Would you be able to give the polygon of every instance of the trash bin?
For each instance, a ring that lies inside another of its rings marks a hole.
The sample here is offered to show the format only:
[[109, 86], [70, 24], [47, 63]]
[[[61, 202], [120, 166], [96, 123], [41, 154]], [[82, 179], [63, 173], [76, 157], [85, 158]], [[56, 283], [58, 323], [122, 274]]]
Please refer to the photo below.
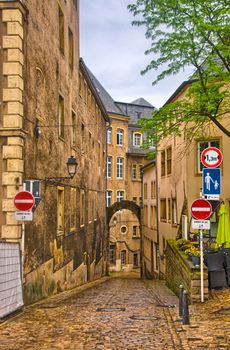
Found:
[[223, 252], [215, 252], [213, 253], [207, 253], [205, 256], [205, 262], [208, 268], [209, 289], [221, 288], [222, 287], [227, 287], [227, 281], [225, 267], [225, 257]]

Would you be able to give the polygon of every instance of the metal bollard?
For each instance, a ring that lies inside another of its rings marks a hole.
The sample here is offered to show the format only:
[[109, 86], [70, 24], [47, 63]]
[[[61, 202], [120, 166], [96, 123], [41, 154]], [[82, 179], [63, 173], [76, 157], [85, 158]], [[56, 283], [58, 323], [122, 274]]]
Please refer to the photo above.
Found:
[[190, 323], [189, 320], [189, 312], [188, 297], [187, 292], [185, 289], [183, 292], [183, 300], [182, 304], [183, 308], [182, 315], [182, 324], [188, 325]]
[[179, 288], [179, 316], [182, 317], [183, 313], [183, 292], [184, 290], [183, 285], [180, 285]]

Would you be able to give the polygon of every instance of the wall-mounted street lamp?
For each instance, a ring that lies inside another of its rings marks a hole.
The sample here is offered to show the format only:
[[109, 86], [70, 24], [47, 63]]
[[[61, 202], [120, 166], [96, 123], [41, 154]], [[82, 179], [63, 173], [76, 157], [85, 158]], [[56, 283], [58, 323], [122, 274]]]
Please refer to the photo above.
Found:
[[68, 159], [67, 163], [66, 163], [68, 171], [69, 176], [65, 177], [54, 177], [50, 178], [46, 177], [45, 180], [45, 184], [56, 184], [61, 181], [64, 180], [73, 179], [74, 175], [75, 176], [78, 163], [77, 162], [75, 157], [74, 156], [70, 156]]

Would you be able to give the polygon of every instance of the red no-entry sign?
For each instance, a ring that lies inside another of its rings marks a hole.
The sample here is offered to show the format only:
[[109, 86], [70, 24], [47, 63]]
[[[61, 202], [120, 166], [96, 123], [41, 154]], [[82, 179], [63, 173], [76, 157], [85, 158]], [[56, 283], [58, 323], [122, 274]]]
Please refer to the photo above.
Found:
[[208, 201], [204, 199], [198, 199], [194, 201], [191, 206], [191, 213], [194, 218], [198, 220], [205, 220], [209, 218], [212, 213], [212, 207], [209, 201]]
[[33, 194], [27, 191], [21, 191], [16, 194], [14, 198], [14, 204], [16, 208], [20, 211], [27, 211], [33, 208], [35, 201]]

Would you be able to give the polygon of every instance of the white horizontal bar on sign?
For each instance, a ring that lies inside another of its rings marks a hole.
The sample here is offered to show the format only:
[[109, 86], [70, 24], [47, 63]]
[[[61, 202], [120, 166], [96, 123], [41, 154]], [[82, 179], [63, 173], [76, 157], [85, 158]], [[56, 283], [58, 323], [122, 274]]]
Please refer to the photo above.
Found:
[[198, 211], [209, 212], [212, 210], [210, 208], [198, 207], [194, 208], [192, 208], [192, 211]]
[[15, 203], [32, 203], [35, 202], [31, 199], [17, 199], [16, 198]]

